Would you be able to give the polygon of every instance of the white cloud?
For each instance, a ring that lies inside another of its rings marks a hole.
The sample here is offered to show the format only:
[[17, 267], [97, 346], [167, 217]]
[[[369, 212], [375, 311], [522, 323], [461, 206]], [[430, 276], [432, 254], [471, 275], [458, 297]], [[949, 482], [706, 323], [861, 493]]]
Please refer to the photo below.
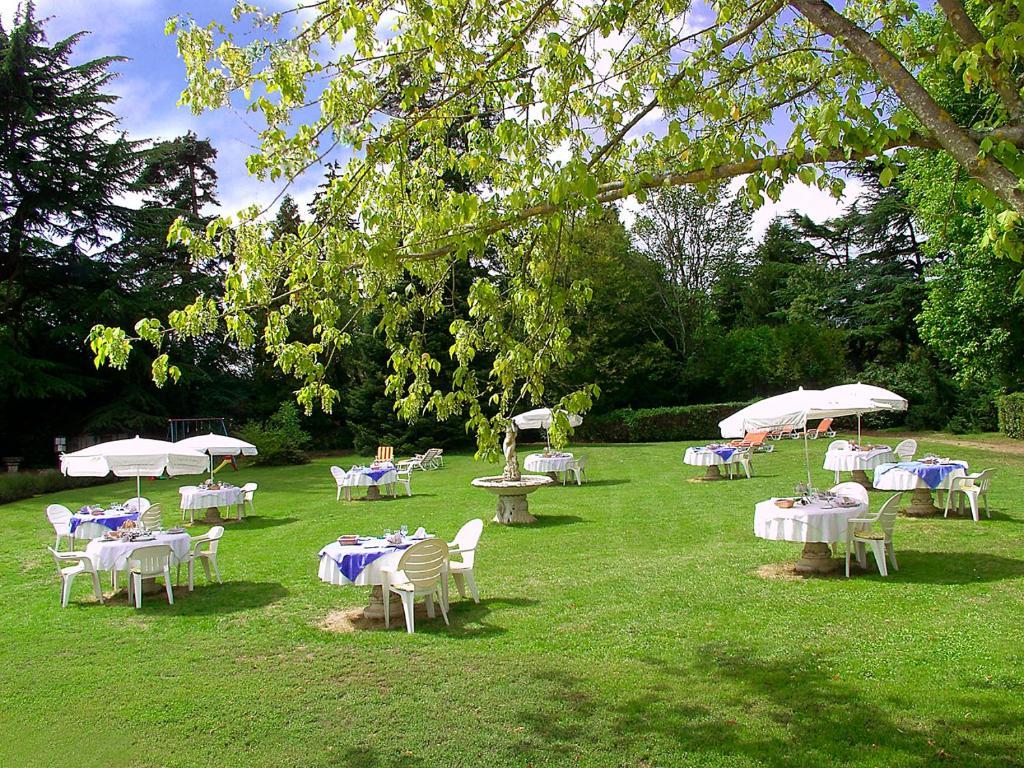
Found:
[[788, 184], [777, 202], [769, 201], [753, 213], [751, 230], [754, 241], [760, 241], [773, 218], [779, 215], [784, 215], [792, 210], [808, 216], [817, 223], [842, 215], [845, 211], [864, 191], [863, 183], [856, 179], [847, 179], [844, 194], [842, 200], [837, 200], [826, 192], [797, 181]]

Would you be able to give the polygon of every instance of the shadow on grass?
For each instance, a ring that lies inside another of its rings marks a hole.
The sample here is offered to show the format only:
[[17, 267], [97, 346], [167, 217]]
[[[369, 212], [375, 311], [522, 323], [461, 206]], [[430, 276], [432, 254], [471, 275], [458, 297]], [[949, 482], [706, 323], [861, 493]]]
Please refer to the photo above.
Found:
[[993, 766], [1020, 765], [1015, 734], [1019, 732], [1018, 713], [973, 692], [950, 703], [971, 712], [970, 720], [951, 729], [948, 717], [931, 718], [917, 711], [898, 718], [892, 712], [906, 712], [905, 690], [870, 686], [871, 696], [862, 695], [843, 675], [823, 672], [819, 655], [794, 652], [783, 657], [760, 658], [754, 649], [713, 646], [699, 648], [692, 663], [656, 658], [640, 658], [644, 667], [627, 692], [609, 699], [594, 693], [594, 687], [563, 668], [544, 663], [531, 671], [532, 687], [545, 692], [522, 700], [517, 720], [524, 728], [517, 747], [525, 763], [572, 764], [582, 734], [599, 743], [614, 745], [624, 764], [675, 764], [671, 758], [685, 755], [692, 764], [736, 764], [788, 768], [805, 765], [950, 765]]
[[[228, 581], [221, 584], [196, 583], [194, 591], [189, 592], [183, 571], [182, 585], [173, 587], [174, 605], [168, 604], [162, 580], [158, 581], [159, 591], [144, 593], [140, 613], [187, 616], [222, 615], [268, 606], [284, 598], [289, 593], [284, 586], [275, 582]], [[115, 605], [128, 605], [126, 588], [107, 598], [107, 603]]]
[[[577, 486], [574, 481], [567, 483], [565, 487], [579, 487], [583, 488], [592, 487], [609, 487], [630, 484], [632, 481], [628, 479], [607, 479], [603, 480], [586, 480], [582, 486]], [[562, 487], [560, 483], [558, 485]]]
[[[973, 552], [927, 552], [911, 550], [901, 550], [897, 548], [896, 552], [900, 567], [900, 571], [889, 574], [894, 581], [926, 584], [961, 584], [997, 581], [1024, 577], [1024, 560], [1010, 558], [992, 554]], [[873, 565], [873, 560], [869, 555], [869, 565]]]
[[584, 518], [574, 515], [555, 515], [547, 514], [542, 512], [537, 516], [537, 522], [529, 525], [513, 526], [517, 528], [522, 529], [554, 527], [588, 522]]
[[[418, 601], [415, 606], [415, 633], [435, 635], [456, 639], [487, 637], [504, 634], [507, 630], [490, 622], [489, 618], [496, 612], [500, 613], [503, 608], [531, 607], [538, 604], [537, 600], [522, 598], [486, 598], [475, 604], [470, 598], [462, 598], [454, 591], [450, 594], [449, 625], [445, 624], [436, 605], [434, 618], [428, 617], [425, 600]], [[406, 632], [403, 608], [397, 603], [392, 606], [390, 628], [386, 628], [383, 619], [369, 619], [363, 616], [361, 607], [333, 613], [320, 627], [329, 631], [342, 632], [388, 631]]]
[[237, 530], [242, 531], [249, 529], [254, 530], [277, 527], [300, 521], [298, 517], [285, 517], [253, 516], [247, 515], [237, 524]]

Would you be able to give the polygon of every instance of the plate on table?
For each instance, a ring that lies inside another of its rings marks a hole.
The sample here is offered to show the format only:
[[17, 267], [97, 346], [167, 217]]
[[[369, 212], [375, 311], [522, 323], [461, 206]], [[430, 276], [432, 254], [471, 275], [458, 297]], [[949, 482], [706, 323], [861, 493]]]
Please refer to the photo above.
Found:
[[180, 534], [185, 533], [185, 529], [180, 527], [177, 527], [169, 529], [163, 532], [166, 534]]
[[152, 535], [147, 535], [145, 536], [141, 536], [137, 537], [132, 541], [137, 542], [147, 542], [156, 540], [156, 536]]

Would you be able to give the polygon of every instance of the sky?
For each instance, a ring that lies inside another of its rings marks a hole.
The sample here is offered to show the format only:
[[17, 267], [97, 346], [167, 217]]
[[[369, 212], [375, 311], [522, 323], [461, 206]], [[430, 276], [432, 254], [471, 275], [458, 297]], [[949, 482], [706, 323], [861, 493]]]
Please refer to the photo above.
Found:
[[[111, 67], [118, 75], [110, 88], [121, 98], [114, 107], [123, 128], [132, 138], [171, 139], [193, 129], [201, 138], [208, 138], [218, 152], [216, 167], [219, 179], [218, 189], [222, 212], [231, 214], [252, 203], [265, 207], [281, 193], [282, 184], [263, 183], [248, 175], [243, 161], [256, 147], [257, 134], [242, 112], [222, 110], [197, 116], [176, 104], [184, 83], [184, 67], [177, 55], [174, 37], [164, 36], [164, 23], [171, 15], [192, 13], [201, 24], [215, 19], [228, 23], [233, 0], [36, 0], [36, 17], [49, 19], [45, 29], [51, 42], [83, 30], [90, 32], [76, 48], [77, 57], [122, 56], [128, 59]], [[838, 215], [860, 190], [855, 183], [848, 184], [846, 196], [841, 202], [814, 188], [796, 182], [789, 185], [778, 203], [770, 203], [755, 212], [752, 223], [754, 239], [759, 239], [774, 216], [794, 208], [818, 221]], [[320, 175], [309, 172], [288, 191], [304, 206], [312, 197]], [[19, 0], [0, 0], [0, 20], [9, 29]], [[265, 0], [263, 7], [288, 7], [288, 0]], [[629, 221], [636, 206], [624, 205], [624, 220]]]

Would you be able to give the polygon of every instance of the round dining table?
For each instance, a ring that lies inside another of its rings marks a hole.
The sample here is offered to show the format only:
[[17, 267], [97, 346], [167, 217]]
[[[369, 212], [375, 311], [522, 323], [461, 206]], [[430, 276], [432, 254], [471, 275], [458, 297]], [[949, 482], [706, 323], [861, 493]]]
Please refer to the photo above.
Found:
[[[237, 507], [244, 504], [245, 492], [241, 487], [232, 486], [222, 486], [217, 489], [205, 489], [198, 486], [190, 486], [180, 489], [180, 509], [190, 512], [190, 521], [194, 523], [194, 512], [198, 510], [205, 510], [206, 522], [220, 522], [220, 507]], [[212, 511], [213, 517], [209, 517]]]
[[524, 461], [524, 469], [528, 472], [546, 474], [553, 480], [557, 480], [559, 475], [569, 471], [573, 467], [574, 455], [569, 452], [553, 452], [549, 453], [534, 453], [527, 456]]
[[720, 469], [729, 464], [736, 463], [737, 455], [742, 449], [726, 446], [694, 446], [686, 449], [683, 459], [684, 464], [707, 467], [704, 475], [692, 480], [706, 482], [725, 479]]
[[882, 464], [894, 462], [897, 458], [890, 447], [882, 445], [855, 449], [830, 449], [826, 452], [823, 467], [836, 473], [836, 482], [839, 483], [839, 472], [851, 472], [853, 481], [858, 483], [867, 490], [874, 490], [872, 480], [868, 477], [867, 472]]
[[363, 487], [367, 488], [365, 499], [372, 501], [382, 499], [380, 487], [394, 486], [398, 481], [398, 475], [396, 467], [392, 464], [387, 464], [382, 466], [370, 467], [353, 467], [340, 482], [344, 491], [346, 501], [352, 501], [351, 488]]
[[187, 559], [191, 544], [191, 538], [188, 533], [155, 532], [141, 540], [129, 541], [102, 538], [94, 539], [87, 545], [85, 552], [91, 559], [98, 571], [125, 570], [130, 553], [141, 547], [161, 545], [169, 545], [173, 555], [172, 563], [180, 563]]
[[[383, 582], [383, 570], [395, 571], [404, 551], [418, 541], [424, 540], [430, 536], [404, 537], [400, 544], [390, 544], [382, 538], [362, 537], [356, 545], [342, 545], [336, 540], [322, 548], [318, 554], [320, 560], [318, 574], [321, 580], [332, 585], [345, 586], [371, 586], [369, 601], [363, 610], [364, 617], [371, 619], [384, 619]], [[399, 597], [393, 593], [390, 597], [392, 617], [397, 611], [400, 616], [402, 611]]]
[[827, 573], [839, 568], [839, 561], [832, 558], [831, 544], [845, 540], [849, 520], [863, 515], [868, 512], [868, 504], [851, 499], [838, 498], [834, 499], [814, 498], [805, 504], [798, 500], [791, 509], [777, 506], [778, 498], [772, 498], [755, 504], [754, 534], [761, 539], [804, 543], [801, 557], [796, 564], [796, 570], [807, 573]]
[[910, 504], [904, 511], [908, 516], [921, 517], [936, 515], [941, 511], [933, 501], [932, 490], [949, 492], [952, 479], [965, 476], [969, 465], [966, 461], [954, 460], [945, 460], [937, 462], [916, 461], [882, 464], [874, 468], [873, 483], [875, 489], [894, 491], [913, 491]]
[[118, 530], [125, 522], [138, 520], [140, 513], [122, 508], [113, 508], [108, 510], [98, 509], [88, 512], [79, 511], [73, 514], [69, 522], [69, 532], [73, 535], [83, 523], [96, 523], [110, 530]]

